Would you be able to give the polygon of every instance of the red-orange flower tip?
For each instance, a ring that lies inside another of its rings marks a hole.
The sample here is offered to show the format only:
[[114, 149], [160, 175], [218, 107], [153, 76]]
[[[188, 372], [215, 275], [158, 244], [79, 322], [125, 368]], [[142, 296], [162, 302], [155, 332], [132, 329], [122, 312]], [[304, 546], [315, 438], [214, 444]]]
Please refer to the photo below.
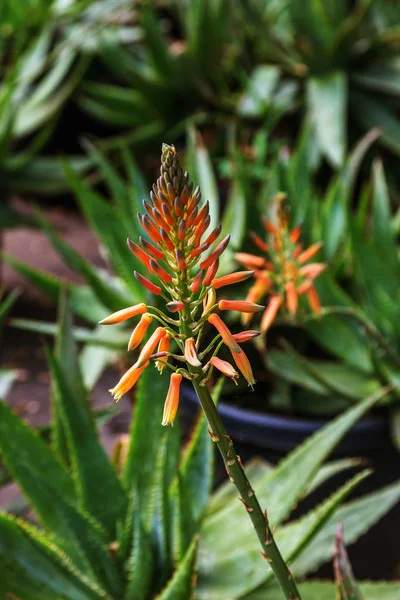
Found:
[[194, 338], [189, 338], [185, 340], [184, 351], [184, 355], [187, 362], [191, 365], [195, 367], [197, 367], [201, 366], [201, 363], [197, 356], [195, 345], [195, 341]]
[[147, 306], [143, 303], [142, 303], [120, 310], [112, 314], [98, 323], [104, 325], [108, 325], [120, 323], [140, 314], [144, 314], [147, 310]]
[[134, 275], [137, 280], [141, 285], [152, 293], [156, 295], [160, 295], [162, 292], [162, 287], [158, 286], [136, 271], [134, 271]]
[[142, 341], [145, 335], [147, 330], [153, 319], [153, 317], [148, 313], [144, 313], [141, 318], [139, 322], [133, 331], [130, 338], [128, 345], [128, 351], [130, 351], [137, 347]]
[[123, 395], [124, 395], [135, 385], [144, 369], [149, 365], [149, 361], [148, 361], [140, 367], [133, 365], [122, 377], [115, 387], [109, 390], [112, 395], [116, 401], [119, 401]]
[[173, 373], [170, 378], [170, 383], [169, 388], [164, 406], [164, 409], [162, 422], [162, 426], [173, 425], [177, 412], [179, 404], [179, 400], [180, 386], [182, 379], [182, 375], [178, 373]]
[[237, 384], [236, 380], [239, 376], [238, 372], [236, 371], [230, 363], [217, 357], [212, 357], [209, 362], [222, 373], [226, 376], [229, 377]]
[[247, 271], [241, 271], [237, 272], [217, 278], [212, 281], [212, 286], [215, 290], [225, 286], [237, 283], [244, 281], [249, 278], [254, 274], [254, 270]]
[[295, 284], [293, 281], [288, 281], [285, 286], [286, 294], [286, 303], [288, 311], [293, 315], [295, 315], [297, 311], [298, 305], [298, 296]]
[[183, 310], [185, 306], [183, 302], [181, 301], [171, 301], [166, 304], [166, 308], [171, 312], [173, 313], [178, 312]]
[[218, 306], [220, 310], [228, 310], [237, 311], [245, 313], [253, 313], [262, 311], [265, 307], [261, 305], [256, 304], [252, 302], [245, 301], [227, 300], [219, 300]]
[[229, 347], [232, 352], [236, 353], [240, 353], [240, 348], [227, 326], [223, 323], [222, 319], [218, 315], [214, 313], [209, 316], [207, 320], [215, 327], [220, 334], [225, 345]]
[[215, 262], [218, 257], [222, 254], [228, 245], [230, 240], [230, 234], [228, 234], [219, 244], [216, 248], [205, 260], [200, 263], [200, 269], [204, 270], [208, 268], [211, 264]]
[[148, 254], [141, 249], [137, 244], [133, 242], [128, 238], [127, 239], [127, 244], [130, 250], [135, 257], [139, 260], [147, 267], [149, 267], [151, 258]]
[[233, 335], [234, 339], [240, 344], [248, 341], [260, 335], [260, 332], [255, 330], [247, 330]]

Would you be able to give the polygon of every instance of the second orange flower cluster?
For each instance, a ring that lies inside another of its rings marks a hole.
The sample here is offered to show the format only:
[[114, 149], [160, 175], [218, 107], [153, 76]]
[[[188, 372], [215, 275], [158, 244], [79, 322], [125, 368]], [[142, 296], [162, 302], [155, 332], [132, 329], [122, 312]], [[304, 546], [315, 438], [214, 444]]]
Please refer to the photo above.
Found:
[[[259, 302], [264, 296], [269, 295], [269, 302], [261, 320], [261, 330], [264, 334], [272, 324], [281, 308], [286, 308], [287, 312], [292, 316], [296, 315], [299, 305], [299, 297], [305, 296], [311, 309], [315, 314], [319, 314], [321, 309], [320, 299], [314, 285], [314, 280], [326, 269], [326, 264], [316, 262], [312, 263], [308, 262], [317, 254], [322, 244], [318, 242], [305, 249], [300, 242], [301, 227], [298, 226], [290, 230], [288, 224], [289, 220], [284, 203], [284, 197], [280, 194], [277, 198], [276, 225], [264, 217], [263, 224], [269, 239], [266, 241], [253, 231], [251, 235], [254, 243], [265, 256], [242, 253], [236, 253], [236, 260], [248, 268], [254, 269], [254, 277], [256, 281], [249, 291], [246, 300], [250, 302]], [[251, 321], [251, 315], [244, 315], [242, 321], [245, 325]]]

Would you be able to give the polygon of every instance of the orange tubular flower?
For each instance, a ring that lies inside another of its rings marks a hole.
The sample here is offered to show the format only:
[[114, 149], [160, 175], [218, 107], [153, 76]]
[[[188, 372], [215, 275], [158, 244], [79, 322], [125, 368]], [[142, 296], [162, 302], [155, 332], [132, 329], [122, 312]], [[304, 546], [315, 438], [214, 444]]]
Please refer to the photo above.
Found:
[[179, 404], [180, 385], [182, 380], [182, 375], [177, 373], [172, 373], [170, 379], [170, 384], [165, 403], [163, 416], [162, 423], [163, 426], [169, 425], [173, 425], [175, 419]]
[[316, 315], [320, 314], [321, 310], [321, 306], [320, 299], [317, 292], [315, 288], [311, 285], [308, 291], [306, 292], [308, 301], [311, 309]]
[[230, 239], [230, 235], [227, 235], [212, 253], [201, 263], [200, 264], [200, 269], [206, 269], [212, 265], [219, 257], [224, 251], [227, 247], [229, 243]]
[[144, 337], [149, 326], [153, 320], [153, 316], [148, 313], [144, 313], [139, 322], [133, 331], [128, 344], [128, 351], [130, 351], [137, 347], [142, 341]]
[[204, 275], [204, 271], [200, 270], [194, 279], [190, 286], [190, 288], [191, 292], [195, 294], [198, 293], [201, 287], [202, 281]]
[[298, 298], [297, 294], [296, 287], [293, 281], [289, 281], [285, 286], [286, 292], [286, 301], [288, 310], [292, 315], [296, 314], [298, 305]]
[[161, 260], [164, 258], [164, 253], [158, 249], [149, 242], [143, 238], [139, 236], [139, 240], [144, 249], [155, 258]]
[[139, 367], [135, 365], [130, 368], [123, 376], [114, 388], [110, 389], [109, 391], [112, 395], [116, 401], [119, 401], [123, 395], [124, 395], [135, 385], [143, 371], [149, 364], [147, 361], [143, 366]]
[[237, 283], [244, 281], [253, 275], [255, 271], [242, 271], [240, 272], [232, 273], [232, 274], [221, 277], [213, 280], [211, 284], [214, 289], [218, 289], [225, 286]]
[[[216, 292], [219, 288], [244, 281], [253, 275], [252, 269], [217, 278], [220, 257], [227, 247], [230, 239], [229, 234], [218, 243], [221, 227], [213, 225], [212, 233], [207, 233], [211, 220], [208, 201], [202, 204], [200, 190], [190, 182], [188, 173], [182, 171], [174, 146], [163, 145], [161, 173], [148, 198], [143, 201], [144, 214], [138, 214], [139, 223], [152, 241], [139, 237], [140, 245], [128, 239], [127, 244], [134, 256], [146, 267], [143, 274], [133, 271], [137, 281], [147, 290], [165, 300], [165, 311], [142, 303], [120, 311], [103, 320], [104, 324], [118, 323], [137, 315], [142, 315], [131, 335], [128, 346], [129, 350], [140, 347], [147, 332], [155, 320], [160, 324], [150, 335], [148, 340], [142, 347], [136, 362], [111, 392], [118, 399], [132, 387], [151, 360], [161, 373], [167, 368], [174, 371], [165, 405], [163, 421], [164, 425], [173, 423], [179, 403], [179, 386], [183, 376], [189, 380], [196, 380], [204, 389], [214, 367], [235, 381], [241, 372], [251, 386], [255, 382], [246, 356], [238, 344], [253, 338], [258, 333], [253, 331], [243, 332], [235, 338], [216, 311], [235, 310], [251, 315], [264, 308], [248, 297], [246, 301], [221, 300], [218, 305]], [[218, 335], [202, 350], [202, 334], [207, 321], [216, 328], [226, 346], [231, 350], [239, 370], [216, 356], [220, 341]], [[262, 258], [243, 254], [242, 259], [266, 270], [269, 264]], [[260, 283], [256, 282], [253, 296], [265, 293]], [[175, 343], [174, 354], [169, 353], [172, 339]], [[148, 272], [158, 279], [153, 282], [148, 278]]]
[[322, 243], [321, 242], [317, 242], [301, 253], [298, 257], [298, 261], [301, 265], [305, 263], [318, 253], [322, 245]]
[[[164, 337], [160, 340], [158, 348], [158, 355], [162, 354], [166, 356], [168, 355], [170, 349], [170, 345], [171, 335], [167, 332]], [[160, 374], [166, 368], [166, 364], [167, 360], [163, 361], [156, 361], [156, 368], [159, 370]]]
[[216, 314], [211, 314], [207, 320], [216, 328], [220, 335], [225, 345], [229, 347], [229, 349], [235, 353], [240, 353], [240, 348], [234, 338], [232, 334], [228, 328], [223, 322], [221, 318]]
[[138, 272], [134, 271], [134, 275], [138, 282], [144, 287], [152, 293], [156, 295], [160, 295], [162, 293], [162, 289], [161, 287], [156, 285], [146, 278], [140, 274]]
[[265, 312], [264, 313], [261, 322], [261, 330], [264, 334], [268, 330], [275, 318], [280, 308], [283, 303], [283, 298], [280, 296], [273, 296], [270, 301]]
[[267, 244], [258, 234], [254, 232], [250, 232], [250, 236], [252, 240], [258, 247], [261, 251], [266, 252], [268, 251], [268, 246]]
[[142, 250], [138, 245], [133, 242], [128, 238], [127, 240], [127, 244], [129, 248], [136, 258], [142, 262], [145, 266], [149, 267], [150, 263], [151, 257]]
[[136, 305], [123, 309], [112, 314], [108, 317], [99, 322], [99, 324], [108, 325], [120, 323], [140, 314], [144, 314], [147, 310], [147, 306], [143, 303], [141, 303]]
[[[304, 264], [309, 260], [314, 257], [321, 247], [320, 241], [313, 244], [305, 250], [299, 241], [301, 234], [301, 226], [297, 225], [293, 229], [289, 230], [289, 214], [285, 205], [283, 194], [277, 194], [276, 199], [276, 223], [264, 218], [263, 223], [268, 235], [268, 244], [258, 234], [252, 233], [251, 236], [258, 248], [268, 254], [264, 256], [256, 256], [239, 252], [235, 257], [238, 262], [254, 269], [254, 277], [256, 281], [247, 294], [246, 301], [256, 303], [266, 294], [271, 297], [261, 322], [261, 329], [264, 333], [269, 329], [281, 308], [292, 318], [300, 312], [302, 306], [300, 297], [306, 293], [309, 306], [316, 314], [320, 314], [320, 303], [315, 289], [310, 291], [313, 286], [313, 282], [326, 268], [325, 263], [318, 263]], [[242, 323], [247, 326], [252, 318], [252, 313], [242, 314]]]
[[195, 342], [194, 338], [189, 338], [185, 340], [184, 352], [184, 356], [187, 362], [191, 365], [195, 367], [202, 367], [201, 363], [198, 358], [197, 355], [195, 347]]
[[171, 312], [173, 313], [181, 311], [185, 308], [185, 304], [181, 301], [173, 301], [166, 304], [166, 308]]
[[245, 313], [253, 313], [262, 311], [265, 307], [251, 302], [245, 301], [241, 301], [221, 300], [218, 304], [219, 310], [228, 310], [237, 311]]
[[234, 369], [230, 363], [217, 357], [214, 357], [208, 362], [226, 376], [229, 377], [237, 384], [236, 380], [239, 376], [238, 372]]
[[265, 265], [265, 260], [261, 257], [245, 253], [235, 253], [235, 260], [247, 267], [254, 268], [261, 268]]
[[166, 334], [165, 328], [158, 327], [153, 333], [143, 348], [140, 354], [136, 364], [137, 367], [140, 367], [149, 360], [156, 347], [159, 342]]
[[251, 367], [250, 363], [245, 353], [240, 349], [239, 353], [235, 352], [231, 352], [233, 358], [238, 368], [247, 381], [249, 386], [253, 387], [255, 381]]

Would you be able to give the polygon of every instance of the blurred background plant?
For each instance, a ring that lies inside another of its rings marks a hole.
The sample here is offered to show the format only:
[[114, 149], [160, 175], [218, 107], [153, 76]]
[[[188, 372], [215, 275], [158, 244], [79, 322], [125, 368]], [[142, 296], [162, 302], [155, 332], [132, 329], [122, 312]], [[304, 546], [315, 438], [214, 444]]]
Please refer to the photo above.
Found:
[[[184, 600], [192, 596], [195, 585], [198, 599], [221, 600], [226, 597], [253, 600], [275, 589], [271, 571], [265, 570], [265, 563], [251, 541], [246, 517], [228, 481], [210, 496], [213, 479], [213, 451], [205, 420], [200, 417], [182, 455], [179, 425], [164, 430], [159, 423], [168, 382], [165, 378], [154, 378], [147, 370], [141, 381], [130, 435], [120, 438], [110, 461], [101, 446], [90, 409], [90, 399], [77, 360], [69, 302], [65, 295], [61, 302], [57, 345], [54, 352], [48, 351], [51, 379], [53, 420], [50, 429], [37, 434], [2, 402], [0, 406], [0, 437], [1, 477], [3, 485], [13, 480], [19, 484], [25, 500], [8, 506], [0, 515], [1, 546], [0, 550], [1, 594], [16, 594], [22, 600], [68, 598], [74, 599], [123, 597], [127, 599], [139, 597]], [[276, 469], [259, 460], [250, 463], [253, 484], [260, 492], [262, 502], [268, 501], [271, 508], [269, 515], [284, 553], [297, 576], [303, 576], [333, 556], [334, 548], [331, 542], [338, 520], [345, 524], [348, 543], [352, 543], [387, 512], [400, 498], [399, 483], [344, 504], [346, 497], [370, 474], [369, 468], [357, 473], [331, 496], [302, 516], [285, 523], [300, 498], [311, 493], [336, 474], [360, 467], [360, 460], [341, 460], [322, 465], [336, 443], [363, 414], [386, 394], [384, 387], [379, 392], [346, 412], [290, 455]], [[370, 584], [371, 600], [381, 591], [391, 592], [393, 584]]]
[[90, 167], [78, 144], [83, 133], [92, 137], [104, 152], [114, 153], [122, 143], [131, 145], [138, 157], [156, 155], [162, 140], [181, 141], [188, 123], [201, 124], [212, 153], [223, 153], [226, 124], [236, 123], [242, 131], [255, 132], [266, 122], [278, 137], [285, 136], [292, 142], [303, 122], [311, 123], [312, 163], [315, 169], [323, 155], [335, 169], [344, 164], [348, 140], [352, 145], [367, 129], [382, 127], [381, 143], [398, 155], [398, 71], [399, 23], [395, 3], [389, 1], [341, 0], [328, 10], [321, 0], [303, 9], [303, 3], [297, 0], [275, 2], [266, 6], [257, 0], [248, 3], [232, 0], [182, 2], [167, 0], [152, 3], [120, 0], [104, 3], [97, 0], [32, 0], [28, 3], [3, 2], [0, 15], [0, 56], [3, 67], [0, 113], [2, 158], [1, 162], [2, 186], [53, 193], [65, 189], [65, 179], [54, 154], [74, 156], [75, 166], [81, 171]]

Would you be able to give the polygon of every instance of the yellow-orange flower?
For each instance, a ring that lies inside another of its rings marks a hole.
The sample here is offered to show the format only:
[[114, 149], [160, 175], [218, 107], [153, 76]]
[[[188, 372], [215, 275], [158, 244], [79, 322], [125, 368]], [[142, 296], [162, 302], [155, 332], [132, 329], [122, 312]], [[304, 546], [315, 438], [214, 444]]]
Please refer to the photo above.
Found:
[[114, 313], [99, 322], [99, 324], [108, 325], [120, 323], [140, 314], [144, 314], [147, 310], [147, 304], [141, 303], [139, 304], [125, 308]]
[[133, 331], [130, 338], [128, 345], [128, 351], [135, 349], [142, 341], [144, 337], [149, 326], [153, 320], [153, 317], [148, 313], [144, 313], [141, 318], [139, 322]]
[[165, 328], [158, 327], [153, 333], [145, 345], [140, 353], [139, 357], [136, 364], [137, 367], [141, 367], [144, 363], [148, 362], [156, 347], [159, 342], [166, 334]]
[[120, 398], [124, 395], [135, 385], [144, 369], [148, 366], [149, 362], [146, 362], [142, 367], [138, 367], [134, 365], [126, 372], [114, 388], [110, 389], [109, 391], [117, 402]]
[[[157, 352], [161, 354], [165, 352], [168, 353], [170, 349], [170, 345], [171, 335], [167, 332], [164, 337], [162, 337], [159, 343], [158, 350]], [[166, 364], [167, 360], [163, 360], [165, 361], [156, 361], [156, 368], [158, 369], [160, 373], [166, 368]]]
[[170, 379], [170, 384], [166, 399], [164, 406], [164, 410], [162, 422], [163, 426], [169, 425], [173, 425], [177, 412], [179, 404], [180, 385], [182, 380], [182, 375], [178, 373], [172, 373]]

